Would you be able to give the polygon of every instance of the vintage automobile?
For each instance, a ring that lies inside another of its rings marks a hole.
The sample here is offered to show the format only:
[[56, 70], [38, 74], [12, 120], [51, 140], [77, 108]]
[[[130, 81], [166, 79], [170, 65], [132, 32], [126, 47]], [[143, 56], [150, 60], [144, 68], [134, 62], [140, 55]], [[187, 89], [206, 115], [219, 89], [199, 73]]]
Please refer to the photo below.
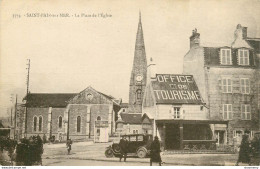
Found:
[[[152, 135], [136, 134], [131, 134], [129, 135], [122, 135], [120, 139], [124, 137], [128, 140], [128, 156], [135, 155], [136, 155], [140, 158], [145, 158], [150, 152], [150, 148], [152, 141]], [[112, 145], [106, 148], [105, 155], [108, 158], [110, 158], [114, 156], [117, 157], [119, 157], [121, 153], [121, 149], [120, 148], [119, 143], [113, 143]]]

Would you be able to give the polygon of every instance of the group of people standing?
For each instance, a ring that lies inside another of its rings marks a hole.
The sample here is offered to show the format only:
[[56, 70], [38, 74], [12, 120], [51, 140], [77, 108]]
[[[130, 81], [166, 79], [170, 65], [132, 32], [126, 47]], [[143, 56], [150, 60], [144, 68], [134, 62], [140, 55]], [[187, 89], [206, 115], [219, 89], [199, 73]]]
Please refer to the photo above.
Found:
[[[161, 158], [160, 153], [161, 152], [159, 139], [157, 138], [159, 137], [155, 136], [150, 148], [150, 165], [151, 167], [153, 162], [158, 162], [159, 164], [160, 167], [162, 162]], [[127, 155], [128, 151], [128, 139], [127, 141], [126, 137], [124, 137], [120, 140], [119, 145], [121, 152], [119, 159], [121, 163], [122, 158], [124, 158], [124, 162], [126, 162]]]

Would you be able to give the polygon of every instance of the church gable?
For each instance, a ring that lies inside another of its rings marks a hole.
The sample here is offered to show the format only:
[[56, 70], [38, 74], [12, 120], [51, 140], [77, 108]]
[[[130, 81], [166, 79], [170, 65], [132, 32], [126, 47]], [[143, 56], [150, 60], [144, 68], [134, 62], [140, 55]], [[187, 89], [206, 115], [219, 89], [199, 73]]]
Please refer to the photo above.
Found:
[[90, 86], [78, 94], [69, 101], [69, 104], [113, 104], [112, 100], [113, 98], [97, 91], [91, 87]]

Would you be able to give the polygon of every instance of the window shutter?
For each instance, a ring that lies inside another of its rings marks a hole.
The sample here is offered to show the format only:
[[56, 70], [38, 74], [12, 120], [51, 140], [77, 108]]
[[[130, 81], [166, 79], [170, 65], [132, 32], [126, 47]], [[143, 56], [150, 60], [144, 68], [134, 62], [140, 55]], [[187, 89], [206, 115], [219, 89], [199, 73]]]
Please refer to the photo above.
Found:
[[222, 88], [222, 79], [220, 77], [218, 80], [219, 90], [221, 90], [221, 93], [223, 89]]
[[249, 64], [250, 66], [254, 66], [255, 65], [254, 62], [254, 52], [251, 50], [249, 50]]

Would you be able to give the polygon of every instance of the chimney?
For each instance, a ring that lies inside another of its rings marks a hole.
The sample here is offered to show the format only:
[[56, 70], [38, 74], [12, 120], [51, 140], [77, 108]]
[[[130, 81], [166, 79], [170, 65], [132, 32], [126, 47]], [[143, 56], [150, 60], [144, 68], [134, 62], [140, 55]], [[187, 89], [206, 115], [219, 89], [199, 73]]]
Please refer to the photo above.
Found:
[[247, 27], [242, 27], [242, 35], [243, 39], [247, 39]]
[[200, 45], [200, 35], [201, 34], [197, 33], [197, 29], [195, 28], [192, 32], [192, 36], [190, 36], [190, 49], [195, 47], [199, 47]]
[[148, 74], [147, 79], [147, 83], [148, 83], [153, 80], [156, 79], [156, 65], [153, 60], [151, 57], [148, 63], [147, 70]]
[[235, 39], [247, 39], [247, 27], [244, 27], [240, 24], [238, 24], [235, 31]]

